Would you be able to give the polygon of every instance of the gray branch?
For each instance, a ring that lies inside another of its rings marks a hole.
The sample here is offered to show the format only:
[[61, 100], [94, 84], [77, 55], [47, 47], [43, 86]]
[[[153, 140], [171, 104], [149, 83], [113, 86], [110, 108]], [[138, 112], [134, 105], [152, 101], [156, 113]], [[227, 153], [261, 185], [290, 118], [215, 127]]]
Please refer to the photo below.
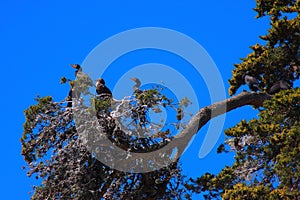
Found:
[[242, 92], [242, 93], [211, 105], [200, 109], [198, 113], [192, 118], [186, 128], [173, 139], [172, 143], [179, 148], [178, 156], [181, 155], [191, 139], [208, 121], [218, 116], [240, 107], [246, 106], [247, 105], [251, 105], [255, 107], [259, 107], [262, 106], [264, 101], [271, 99], [272, 96], [264, 93], [246, 92]]

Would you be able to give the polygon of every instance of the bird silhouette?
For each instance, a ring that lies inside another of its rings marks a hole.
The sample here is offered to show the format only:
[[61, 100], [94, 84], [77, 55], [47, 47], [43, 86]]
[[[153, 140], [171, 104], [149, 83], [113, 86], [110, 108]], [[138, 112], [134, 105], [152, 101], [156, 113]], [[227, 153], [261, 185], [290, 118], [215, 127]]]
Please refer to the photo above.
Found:
[[77, 77], [78, 73], [78, 72], [82, 72], [82, 67], [78, 64], [70, 64], [70, 66], [74, 68], [75, 69], [76, 69], [75, 73], [75, 77]]
[[105, 82], [103, 78], [99, 78], [96, 82], [96, 91], [97, 95], [99, 95], [101, 97], [107, 97], [111, 98], [112, 97], [112, 93], [109, 88], [105, 85]]
[[254, 77], [249, 75], [249, 71], [247, 71], [242, 77], [242, 78], [245, 83], [246, 84], [248, 85], [250, 90], [257, 92], [259, 90], [261, 90], [259, 86], [259, 84], [258, 80]]
[[72, 99], [75, 98], [79, 98], [80, 94], [79, 96], [79, 92], [74, 90], [74, 81], [70, 81], [70, 89], [67, 97], [66, 98], [67, 103], [68, 101], [67, 106], [68, 107], [72, 107]]
[[281, 80], [277, 82], [270, 88], [269, 93], [270, 94], [274, 94], [280, 91], [281, 90], [286, 90], [291, 88], [291, 86], [287, 81]]
[[136, 83], [133, 87], [134, 94], [139, 94], [143, 93], [141, 89], [140, 90], [141, 82], [138, 78], [131, 78], [131, 80], [132, 80]]

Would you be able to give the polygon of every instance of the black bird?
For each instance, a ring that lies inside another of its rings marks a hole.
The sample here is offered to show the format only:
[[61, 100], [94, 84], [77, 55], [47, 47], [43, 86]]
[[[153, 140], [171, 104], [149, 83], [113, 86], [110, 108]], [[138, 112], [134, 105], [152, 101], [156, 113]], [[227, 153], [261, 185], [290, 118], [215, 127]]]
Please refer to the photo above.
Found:
[[78, 64], [71, 64], [69, 65], [76, 69], [75, 73], [75, 77], [77, 77], [78, 72], [82, 72], [82, 67]]
[[101, 97], [110, 97], [110, 98], [112, 97], [112, 93], [109, 88], [105, 85], [105, 83], [104, 79], [100, 78], [96, 81], [96, 93]]
[[70, 89], [67, 97], [66, 98], [67, 103], [68, 101], [67, 106], [68, 107], [72, 107], [72, 98], [75, 98], [76, 94], [75, 96], [74, 89], [74, 82], [72, 81], [70, 81]]
[[131, 80], [133, 80], [136, 84], [133, 86], [134, 94], [139, 94], [143, 93], [141, 89], [140, 90], [141, 82], [138, 78], [131, 78]]
[[280, 91], [281, 90], [286, 90], [291, 88], [291, 86], [287, 81], [281, 80], [277, 82], [270, 88], [269, 93], [270, 94], [274, 94]]
[[255, 92], [259, 90], [261, 90], [259, 86], [258, 80], [256, 78], [249, 75], [249, 71], [247, 71], [242, 77], [243, 81], [249, 86], [250, 90], [255, 91]]
[[67, 103], [68, 101], [67, 106], [68, 107], [72, 107], [72, 89], [70, 89], [67, 97], [66, 98]]

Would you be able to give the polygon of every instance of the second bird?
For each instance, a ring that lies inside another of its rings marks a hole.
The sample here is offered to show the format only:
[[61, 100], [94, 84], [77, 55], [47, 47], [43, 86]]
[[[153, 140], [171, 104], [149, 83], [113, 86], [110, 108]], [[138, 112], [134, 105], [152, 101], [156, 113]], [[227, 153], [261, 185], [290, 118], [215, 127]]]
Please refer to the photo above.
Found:
[[249, 75], [249, 71], [247, 71], [242, 77], [245, 83], [249, 86], [250, 90], [255, 91], [255, 92], [259, 90], [261, 90], [259, 86], [258, 80], [254, 77]]
[[82, 72], [82, 67], [78, 64], [70, 64], [70, 66], [71, 66], [75, 69], [76, 69], [75, 73], [75, 77], [77, 77], [78, 72]]
[[112, 93], [109, 88], [105, 85], [105, 83], [104, 79], [100, 78], [96, 81], [96, 91], [97, 95], [100, 95], [100, 97], [112, 97]]

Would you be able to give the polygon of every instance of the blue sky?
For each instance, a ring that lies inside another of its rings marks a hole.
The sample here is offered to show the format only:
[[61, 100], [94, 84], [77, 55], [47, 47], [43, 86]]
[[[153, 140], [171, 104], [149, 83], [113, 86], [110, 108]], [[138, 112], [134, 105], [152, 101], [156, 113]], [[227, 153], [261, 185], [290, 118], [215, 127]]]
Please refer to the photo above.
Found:
[[[2, 105], [1, 114], [2, 139], [1, 150], [2, 161], [0, 166], [1, 188], [0, 199], [29, 199], [31, 188], [36, 182], [32, 179], [27, 178], [26, 173], [21, 168], [24, 163], [23, 158], [20, 154], [21, 146], [19, 139], [21, 137], [24, 120], [23, 110], [33, 103], [36, 95], [51, 95], [58, 101], [64, 98], [68, 91], [68, 85], [60, 85], [59, 81], [61, 76], [74, 77], [74, 71], [69, 67], [69, 63], [82, 63], [89, 53], [102, 41], [120, 32], [135, 28], [146, 27], [162, 27], [178, 31], [189, 36], [201, 44], [210, 55], [221, 73], [227, 90], [229, 86], [228, 83], [234, 63], [238, 63], [240, 58], [245, 56], [251, 51], [248, 47], [260, 41], [258, 35], [265, 34], [269, 24], [266, 19], [255, 20], [256, 13], [251, 9], [255, 7], [255, 1], [198, 1], [194, 0], [186, 1], [155, 0], [151, 1], [115, 1], [55, 1], [0, 1], [0, 36], [2, 67], [1, 87], [3, 92], [0, 99]], [[232, 155], [217, 155], [213, 152], [203, 159], [198, 159], [198, 152], [208, 126], [205, 126], [198, 134], [182, 159], [184, 169], [186, 174], [195, 177], [207, 171], [218, 172], [224, 165], [232, 163]], [[243, 118], [250, 119], [256, 114], [250, 106], [227, 114], [225, 128], [232, 126]], [[203, 99], [203, 105], [207, 105], [207, 98], [205, 86], [199, 83], [199, 92]], [[109, 87], [115, 82], [107, 74], [106, 81]], [[158, 60], [149, 60], [153, 62], [163, 62], [158, 55]], [[224, 139], [222, 134], [219, 143]]]

